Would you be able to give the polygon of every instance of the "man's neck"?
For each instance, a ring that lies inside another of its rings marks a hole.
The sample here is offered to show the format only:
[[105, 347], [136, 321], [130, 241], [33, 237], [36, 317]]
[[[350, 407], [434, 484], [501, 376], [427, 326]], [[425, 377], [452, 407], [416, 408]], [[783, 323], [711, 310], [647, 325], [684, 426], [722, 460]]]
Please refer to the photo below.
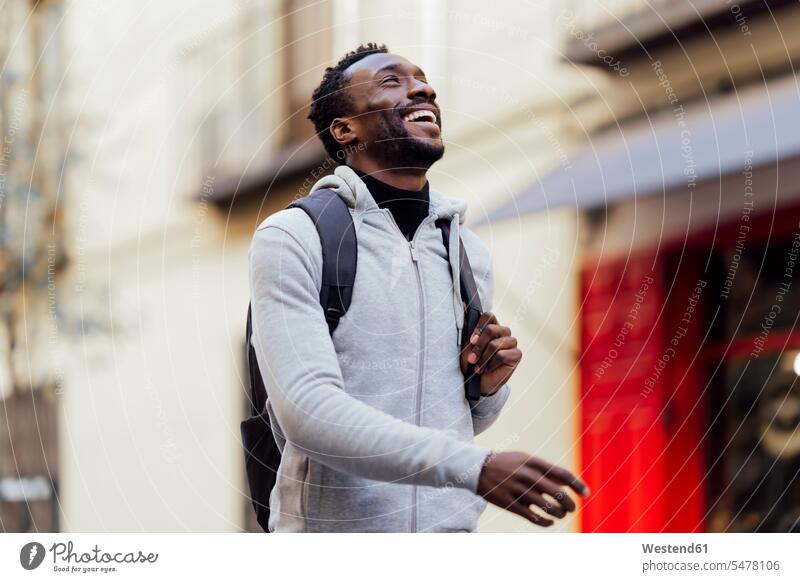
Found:
[[425, 185], [427, 181], [426, 170], [422, 169], [405, 168], [395, 169], [388, 169], [375, 162], [371, 162], [368, 160], [349, 160], [347, 164], [351, 167], [378, 180], [396, 188], [412, 191], [420, 191]]

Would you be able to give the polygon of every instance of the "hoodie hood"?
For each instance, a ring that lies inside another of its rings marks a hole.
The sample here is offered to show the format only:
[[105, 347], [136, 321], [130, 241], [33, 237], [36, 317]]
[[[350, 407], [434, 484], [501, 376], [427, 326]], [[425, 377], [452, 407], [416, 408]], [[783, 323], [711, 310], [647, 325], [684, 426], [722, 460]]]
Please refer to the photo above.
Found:
[[[321, 178], [311, 187], [311, 192], [325, 188], [333, 190], [354, 210], [354, 218], [358, 219], [363, 212], [379, 208], [377, 204], [364, 183], [352, 169], [344, 164], [335, 168], [334, 173]], [[434, 214], [439, 218], [446, 218], [452, 222], [457, 215], [459, 225], [464, 223], [467, 204], [465, 200], [457, 198], [448, 198], [433, 189], [429, 189], [430, 205], [430, 212]]]

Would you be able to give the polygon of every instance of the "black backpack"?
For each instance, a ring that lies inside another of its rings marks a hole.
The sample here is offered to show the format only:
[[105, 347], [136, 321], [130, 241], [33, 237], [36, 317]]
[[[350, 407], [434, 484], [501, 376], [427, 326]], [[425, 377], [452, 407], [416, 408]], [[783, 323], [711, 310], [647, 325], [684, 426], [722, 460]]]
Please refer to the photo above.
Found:
[[[344, 200], [333, 190], [321, 189], [291, 203], [287, 208], [296, 207], [302, 208], [315, 224], [322, 246], [323, 267], [320, 300], [331, 335], [350, 305], [355, 277], [357, 261], [357, 242], [352, 217]], [[279, 433], [279, 426], [272, 426], [267, 410], [267, 393], [251, 341], [252, 331], [251, 306], [248, 306], [246, 330], [246, 350], [250, 387], [251, 416], [242, 422], [240, 428], [245, 457], [245, 466], [252, 501], [258, 522], [265, 532], [269, 532], [270, 495], [275, 485], [282, 452], [276, 438], [285, 443], [285, 437]], [[462, 241], [459, 241], [461, 271], [459, 275], [461, 295], [465, 303], [465, 317], [462, 339], [463, 343], [475, 327], [482, 312], [476, 284]], [[469, 365], [464, 384], [466, 397], [472, 406], [480, 397], [480, 376], [474, 373], [474, 365]], [[448, 250], [449, 232], [449, 220], [441, 219], [435, 223], [442, 232], [444, 246]]]

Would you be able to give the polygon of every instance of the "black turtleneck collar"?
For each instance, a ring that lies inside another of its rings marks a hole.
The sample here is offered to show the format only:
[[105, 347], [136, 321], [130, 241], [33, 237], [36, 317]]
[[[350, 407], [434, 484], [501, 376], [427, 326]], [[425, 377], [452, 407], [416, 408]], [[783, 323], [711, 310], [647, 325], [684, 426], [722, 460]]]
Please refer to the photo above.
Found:
[[417, 191], [403, 189], [392, 186], [369, 175], [365, 174], [359, 170], [350, 166], [366, 185], [368, 190], [379, 207], [389, 209], [405, 237], [410, 240], [421, 222], [429, 213], [429, 185], [427, 181], [421, 190]]

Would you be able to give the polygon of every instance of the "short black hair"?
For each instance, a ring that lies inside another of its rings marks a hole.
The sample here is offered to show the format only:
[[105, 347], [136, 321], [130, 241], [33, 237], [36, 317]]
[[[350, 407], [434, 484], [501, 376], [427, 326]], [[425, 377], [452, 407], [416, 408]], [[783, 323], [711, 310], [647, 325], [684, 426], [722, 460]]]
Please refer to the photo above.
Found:
[[390, 52], [385, 44], [368, 43], [359, 45], [354, 51], [350, 51], [341, 58], [335, 66], [327, 67], [320, 83], [313, 93], [308, 118], [314, 124], [315, 130], [329, 156], [335, 161], [343, 163], [345, 155], [343, 150], [330, 133], [329, 129], [332, 122], [335, 118], [346, 115], [351, 105], [345, 89], [349, 80], [344, 71], [351, 65], [372, 54]]

